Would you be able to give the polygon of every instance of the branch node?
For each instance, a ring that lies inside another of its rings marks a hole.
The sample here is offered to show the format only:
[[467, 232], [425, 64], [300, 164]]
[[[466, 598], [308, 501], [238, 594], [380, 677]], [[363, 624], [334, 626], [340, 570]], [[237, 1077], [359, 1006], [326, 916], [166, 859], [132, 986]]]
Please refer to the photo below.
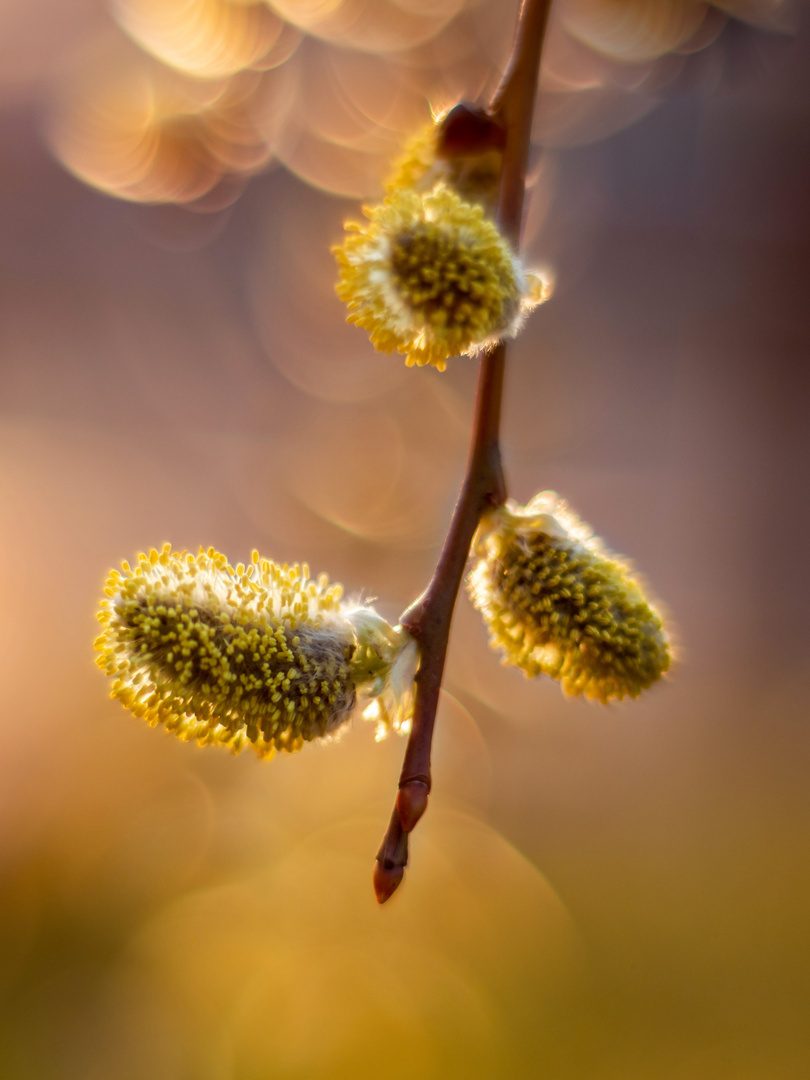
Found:
[[413, 829], [424, 813], [427, 807], [430, 787], [428, 778], [410, 778], [400, 784], [396, 799], [396, 807], [402, 828], [406, 834]]

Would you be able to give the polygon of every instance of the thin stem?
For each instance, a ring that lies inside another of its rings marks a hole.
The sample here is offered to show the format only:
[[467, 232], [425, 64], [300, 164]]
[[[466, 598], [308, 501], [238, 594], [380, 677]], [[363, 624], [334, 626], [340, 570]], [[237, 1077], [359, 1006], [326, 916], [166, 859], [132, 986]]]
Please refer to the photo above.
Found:
[[[379, 903], [386, 901], [399, 884], [408, 860], [407, 835], [425, 811], [431, 783], [430, 763], [431, 747], [453, 611], [475, 531], [485, 510], [505, 502], [506, 492], [499, 443], [500, 417], [507, 346], [502, 342], [484, 355], [480, 363], [474, 420], [466, 472], [436, 569], [425, 593], [402, 615], [401, 623], [420, 644], [421, 661], [417, 679], [414, 713], [400, 777], [396, 805], [377, 857], [373, 884]], [[490, 106], [489, 115], [506, 130], [498, 203], [498, 216], [501, 229], [517, 249], [519, 243], [532, 118], [543, 41], [551, 0], [523, 0], [510, 66]]]
[[509, 66], [490, 106], [491, 115], [507, 130], [499, 194], [499, 217], [501, 228], [517, 249], [519, 245], [527, 166], [531, 137], [531, 129], [542, 51], [551, 4], [551, 0], [524, 0], [521, 9], [515, 44]]

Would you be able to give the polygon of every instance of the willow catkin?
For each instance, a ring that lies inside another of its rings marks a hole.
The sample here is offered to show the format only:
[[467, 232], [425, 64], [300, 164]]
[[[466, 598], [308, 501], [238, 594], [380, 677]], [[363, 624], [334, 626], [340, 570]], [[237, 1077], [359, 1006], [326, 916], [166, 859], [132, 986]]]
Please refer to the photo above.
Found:
[[[281, 566], [254, 553], [250, 565], [233, 567], [213, 548], [197, 553], [173, 552], [170, 545], [139, 556], [134, 570], [126, 563], [108, 577], [99, 618], [105, 630], [96, 642], [99, 664], [113, 680], [112, 696], [153, 725], [161, 725], [186, 740], [222, 744], [237, 750], [248, 742], [262, 758], [281, 750], [296, 750], [308, 741], [331, 735], [345, 724], [359, 699], [375, 703], [374, 716], [386, 727], [401, 727], [407, 718], [411, 685], [401, 671], [403, 664], [412, 681], [416, 650], [410, 638], [367, 607], [343, 608], [341, 585], [329, 585], [325, 574], [311, 581], [307, 566]], [[391, 675], [396, 668], [398, 693], [393, 693]]]
[[491, 644], [502, 652], [505, 663], [518, 665], [529, 677], [544, 674], [559, 680], [565, 692], [606, 701], [637, 696], [661, 677], [670, 667], [670, 646], [660, 615], [646, 598], [627, 565], [610, 553], [554, 492], [543, 492], [524, 508], [510, 500], [485, 518], [475, 546], [479, 557], [468, 578], [468, 590], [489, 628]]

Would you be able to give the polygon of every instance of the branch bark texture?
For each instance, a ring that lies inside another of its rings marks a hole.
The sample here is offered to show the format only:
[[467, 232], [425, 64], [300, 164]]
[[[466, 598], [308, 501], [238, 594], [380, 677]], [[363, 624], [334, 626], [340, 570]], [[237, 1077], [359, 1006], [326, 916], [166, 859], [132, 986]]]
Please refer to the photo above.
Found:
[[[486, 509], [504, 503], [507, 494], [501, 459], [499, 439], [502, 396], [507, 346], [503, 341], [481, 357], [473, 425], [466, 472], [436, 568], [426, 591], [401, 617], [401, 623], [420, 645], [421, 662], [417, 677], [414, 713], [401, 771], [397, 800], [374, 867], [374, 888], [379, 903], [385, 902], [400, 884], [408, 858], [408, 835], [426, 809], [431, 784], [430, 755], [453, 611], [477, 526]], [[504, 131], [503, 160], [498, 193], [498, 225], [516, 250], [519, 246], [531, 128], [543, 44], [551, 0], [523, 0], [513, 51], [507, 71], [486, 113]]]

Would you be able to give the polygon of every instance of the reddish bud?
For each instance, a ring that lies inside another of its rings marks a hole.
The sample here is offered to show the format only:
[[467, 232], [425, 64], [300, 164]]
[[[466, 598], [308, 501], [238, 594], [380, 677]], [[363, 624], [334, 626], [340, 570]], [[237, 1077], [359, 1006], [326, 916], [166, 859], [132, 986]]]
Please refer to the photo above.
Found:
[[396, 890], [402, 881], [404, 874], [404, 866], [387, 867], [377, 860], [374, 865], [373, 878], [373, 883], [376, 899], [379, 904], [385, 903]]
[[506, 130], [481, 108], [461, 103], [450, 110], [441, 122], [437, 140], [437, 154], [441, 157], [481, 154], [491, 150], [502, 150], [505, 144]]

